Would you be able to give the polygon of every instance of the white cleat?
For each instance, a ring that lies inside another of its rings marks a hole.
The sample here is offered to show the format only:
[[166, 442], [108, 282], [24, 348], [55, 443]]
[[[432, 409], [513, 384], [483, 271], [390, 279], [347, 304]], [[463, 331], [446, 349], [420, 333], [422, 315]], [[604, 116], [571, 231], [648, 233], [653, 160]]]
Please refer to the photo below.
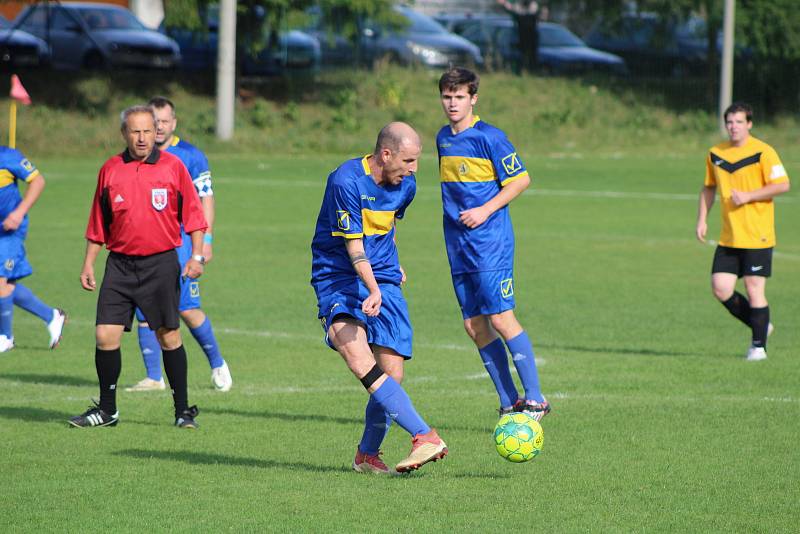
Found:
[[14, 342], [13, 337], [10, 338], [4, 335], [0, 335], [0, 353], [7, 352], [14, 348]]
[[226, 392], [230, 390], [233, 384], [232, 377], [227, 362], [223, 361], [223, 365], [220, 367], [212, 369], [211, 377], [212, 383], [217, 390], [222, 392]]
[[767, 355], [766, 350], [762, 347], [753, 347], [751, 346], [748, 350], [746, 357], [746, 361], [759, 361], [767, 359]]
[[134, 385], [124, 389], [127, 392], [155, 391], [161, 390], [165, 390], [166, 386], [163, 377], [157, 381], [150, 378], [146, 377]]
[[62, 309], [55, 308], [53, 311], [53, 318], [47, 325], [48, 332], [50, 336], [49, 348], [52, 349], [56, 348], [62, 338], [63, 328], [66, 322], [66, 314]]

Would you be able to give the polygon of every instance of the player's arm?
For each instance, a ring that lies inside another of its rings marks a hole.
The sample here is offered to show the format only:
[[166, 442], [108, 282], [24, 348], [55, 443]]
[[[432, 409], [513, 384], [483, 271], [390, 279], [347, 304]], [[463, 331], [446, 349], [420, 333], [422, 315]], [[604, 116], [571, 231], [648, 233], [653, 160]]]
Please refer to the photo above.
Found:
[[17, 229], [30, 209], [36, 202], [40, 196], [45, 186], [45, 181], [41, 174], [37, 174], [34, 178], [29, 181], [23, 197], [20, 203], [3, 221], [2, 225], [4, 230], [8, 231], [12, 231]]
[[94, 265], [97, 257], [102, 247], [102, 243], [100, 243], [87, 239], [87, 243], [83, 267], [80, 276], [80, 282], [84, 290], [93, 291], [96, 287], [96, 282], [94, 272]]
[[705, 243], [705, 238], [707, 231], [707, 217], [714, 203], [716, 191], [716, 186], [705, 185], [701, 190], [699, 197], [697, 218], [696, 225], [696, 236], [699, 241]]
[[760, 201], [767, 201], [790, 190], [790, 183], [787, 181], [784, 182], [768, 184], [756, 190], [747, 192], [743, 191], [732, 190], [731, 199], [736, 206], [740, 206], [748, 203]]
[[352, 265], [357, 274], [369, 291], [369, 295], [362, 303], [362, 311], [369, 316], [378, 316], [382, 300], [381, 293], [370, 263], [366, 255], [362, 238], [345, 239], [345, 246]]
[[529, 174], [525, 173], [524, 175], [510, 182], [503, 186], [499, 193], [483, 205], [460, 212], [460, 222], [470, 228], [476, 228], [482, 224], [495, 212], [507, 205], [528, 188], [531, 182]]
[[202, 248], [206, 263], [210, 262], [213, 254], [212, 249], [212, 230], [215, 218], [215, 203], [213, 195], [208, 195], [200, 198], [204, 215], [208, 226], [203, 237], [203, 244]]

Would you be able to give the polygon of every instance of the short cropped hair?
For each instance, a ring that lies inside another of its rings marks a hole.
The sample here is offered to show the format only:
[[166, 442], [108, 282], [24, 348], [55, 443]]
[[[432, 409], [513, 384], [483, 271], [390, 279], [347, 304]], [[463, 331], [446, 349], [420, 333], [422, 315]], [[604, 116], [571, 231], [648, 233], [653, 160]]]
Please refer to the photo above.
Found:
[[480, 80], [478, 74], [468, 69], [460, 67], [454, 67], [444, 73], [439, 80], [439, 88], [440, 94], [447, 90], [454, 90], [460, 86], [467, 85], [469, 94], [473, 96], [477, 94]]
[[121, 130], [125, 130], [127, 126], [127, 121], [128, 117], [134, 114], [142, 113], [150, 115], [153, 119], [154, 125], [156, 122], [156, 118], [152, 106], [139, 104], [137, 105], [131, 106], [122, 111], [120, 115], [120, 126]]
[[163, 96], [155, 96], [149, 100], [148, 105], [149, 106], [155, 109], [162, 109], [168, 107], [171, 109], [173, 117], [175, 116], [175, 106], [173, 102], [169, 99]]
[[752, 122], [753, 116], [753, 109], [751, 105], [747, 103], [741, 101], [732, 103], [725, 111], [723, 117], [727, 121], [729, 114], [733, 114], [741, 112], [745, 114], [748, 122]]
[[[409, 125], [402, 125], [407, 127], [401, 129], [401, 123], [393, 122], [383, 127], [380, 131], [377, 138], [374, 154], [379, 154], [384, 147], [394, 153], [399, 151], [404, 140], [412, 142], [419, 142], [418, 134]], [[409, 130], [417, 139], [408, 136]]]

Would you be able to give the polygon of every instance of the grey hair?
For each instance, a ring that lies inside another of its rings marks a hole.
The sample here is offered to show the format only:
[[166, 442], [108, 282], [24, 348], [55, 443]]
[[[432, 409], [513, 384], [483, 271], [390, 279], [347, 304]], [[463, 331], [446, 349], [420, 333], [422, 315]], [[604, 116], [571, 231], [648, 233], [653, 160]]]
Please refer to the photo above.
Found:
[[418, 134], [412, 127], [405, 123], [401, 122], [392, 122], [383, 127], [380, 131], [377, 139], [374, 153], [377, 154], [384, 148], [389, 149], [393, 153], [398, 151], [403, 143], [407, 142], [419, 144], [420, 142]]
[[147, 105], [140, 104], [138, 105], [131, 106], [122, 111], [120, 115], [120, 127], [123, 131], [126, 129], [128, 117], [134, 114], [143, 113], [150, 115], [153, 119], [155, 125], [156, 121], [157, 123], [155, 113], [153, 108]]

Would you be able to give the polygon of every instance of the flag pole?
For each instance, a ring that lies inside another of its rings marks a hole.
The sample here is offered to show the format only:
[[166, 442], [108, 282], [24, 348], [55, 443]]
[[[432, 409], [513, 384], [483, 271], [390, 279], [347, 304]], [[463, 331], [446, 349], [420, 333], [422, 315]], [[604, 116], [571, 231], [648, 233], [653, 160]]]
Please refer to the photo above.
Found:
[[9, 117], [9, 148], [15, 148], [16, 140], [16, 117], [17, 113], [16, 101], [12, 98], [10, 102]]

